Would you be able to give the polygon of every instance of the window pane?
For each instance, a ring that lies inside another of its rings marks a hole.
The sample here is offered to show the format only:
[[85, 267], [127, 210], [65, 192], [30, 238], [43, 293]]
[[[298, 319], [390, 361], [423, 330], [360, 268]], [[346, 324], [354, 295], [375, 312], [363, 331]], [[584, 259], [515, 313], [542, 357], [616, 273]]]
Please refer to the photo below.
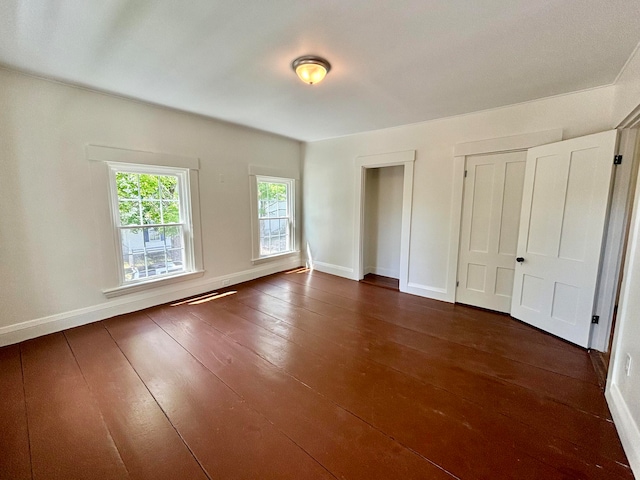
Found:
[[157, 175], [147, 174], [139, 174], [140, 184], [140, 197], [143, 199], [160, 199], [159, 184], [159, 180]]
[[167, 249], [174, 248], [183, 248], [183, 234], [181, 226], [173, 226], [169, 227], [164, 227], [165, 234], [164, 237], [165, 246]]
[[179, 200], [178, 182], [178, 178], [175, 176], [159, 176], [160, 187], [161, 193], [161, 198], [168, 200]]
[[286, 200], [284, 201], [279, 201], [278, 204], [278, 216], [283, 217], [281, 216], [286, 216], [288, 215], [287, 210], [287, 202]]
[[278, 201], [278, 202], [282, 201], [286, 201], [287, 197], [287, 184], [278, 183], [276, 184], [272, 184], [273, 186], [274, 200]]
[[162, 223], [180, 223], [179, 201], [163, 201], [162, 206], [163, 214]]
[[269, 223], [269, 234], [270, 236], [274, 236], [278, 234], [279, 230], [279, 220], [270, 220]]
[[147, 252], [148, 276], [154, 276], [158, 274], [167, 273], [165, 272], [166, 266], [166, 254], [164, 248], [160, 249], [148, 249]]
[[268, 218], [273, 216], [273, 203], [271, 200], [267, 200], [265, 203], [265, 217]]
[[261, 200], [268, 200], [269, 198], [269, 183], [267, 182], [259, 182], [258, 185], [258, 199]]
[[146, 272], [144, 238], [144, 234], [143, 229], [122, 229], [121, 236], [123, 259], [123, 264], [125, 281], [130, 281], [146, 277]]
[[145, 200], [141, 202], [142, 206], [142, 216], [143, 224], [158, 224], [162, 223], [162, 220], [159, 201], [153, 201]]
[[167, 259], [168, 257], [167, 266], [167, 273], [174, 273], [185, 272], [184, 249], [173, 249], [171, 250], [167, 250]]
[[144, 252], [144, 242], [143, 231], [142, 227], [137, 229], [121, 229], [121, 239], [123, 256], [132, 255], [138, 252]]
[[123, 199], [137, 199], [139, 196], [138, 184], [139, 180], [139, 175], [134, 173], [120, 172], [116, 172], [116, 181], [118, 196], [118, 198]]
[[140, 202], [127, 200], [123, 200], [118, 203], [120, 218], [121, 225], [140, 225], [141, 221], [140, 212]]
[[260, 254], [261, 256], [268, 255], [268, 238], [261, 237], [260, 240]]
[[287, 239], [286, 235], [285, 235], [278, 237], [278, 251], [280, 252], [284, 252], [288, 250]]
[[125, 255], [125, 262], [129, 261], [128, 262], [134, 272], [131, 272], [130, 279], [127, 279], [127, 273], [125, 269], [125, 280], [129, 281], [132, 280], [136, 280], [140, 278], [145, 278], [147, 275], [147, 271], [144, 252], [131, 255]]

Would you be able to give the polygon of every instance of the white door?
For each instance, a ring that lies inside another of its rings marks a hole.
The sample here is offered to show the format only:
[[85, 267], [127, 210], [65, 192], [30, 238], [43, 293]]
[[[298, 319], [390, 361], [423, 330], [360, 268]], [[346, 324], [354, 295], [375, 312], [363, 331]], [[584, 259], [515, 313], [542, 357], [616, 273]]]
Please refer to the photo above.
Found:
[[525, 179], [517, 253], [518, 254], [511, 311], [512, 316], [539, 328], [584, 347], [588, 345], [610, 189], [617, 132], [610, 131], [529, 149], [527, 157]]
[[506, 313], [510, 312], [522, 195], [525, 171], [526, 151], [472, 156], [467, 157], [458, 270], [458, 286], [456, 294], [456, 302], [477, 306]]

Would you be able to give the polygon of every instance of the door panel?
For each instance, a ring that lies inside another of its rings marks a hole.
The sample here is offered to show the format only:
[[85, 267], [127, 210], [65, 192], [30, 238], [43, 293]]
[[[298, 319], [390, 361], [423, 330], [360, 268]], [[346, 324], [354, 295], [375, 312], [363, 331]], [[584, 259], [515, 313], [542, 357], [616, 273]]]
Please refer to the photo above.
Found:
[[464, 193], [458, 277], [459, 284], [455, 301], [508, 313], [510, 311], [522, 196], [525, 168], [526, 152], [512, 152], [499, 154], [469, 156], [466, 163], [467, 173]]
[[525, 179], [517, 253], [525, 260], [516, 266], [511, 312], [512, 316], [582, 346], [588, 346], [603, 236], [606, 220], [617, 131], [610, 131], [529, 149], [527, 156]]

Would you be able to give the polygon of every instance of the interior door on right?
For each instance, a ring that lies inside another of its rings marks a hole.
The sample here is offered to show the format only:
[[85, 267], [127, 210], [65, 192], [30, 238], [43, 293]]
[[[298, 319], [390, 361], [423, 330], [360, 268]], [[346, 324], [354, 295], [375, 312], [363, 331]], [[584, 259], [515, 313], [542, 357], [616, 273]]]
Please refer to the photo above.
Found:
[[533, 148], [528, 151], [520, 223], [511, 312], [512, 316], [581, 346], [588, 346], [610, 191], [612, 170], [617, 137], [617, 131], [609, 131]]

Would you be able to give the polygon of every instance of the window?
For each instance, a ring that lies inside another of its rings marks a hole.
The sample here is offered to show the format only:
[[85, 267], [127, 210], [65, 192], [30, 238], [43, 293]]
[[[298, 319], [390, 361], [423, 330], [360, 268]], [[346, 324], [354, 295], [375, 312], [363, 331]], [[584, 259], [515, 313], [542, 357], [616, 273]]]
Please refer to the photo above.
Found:
[[294, 180], [290, 179], [271, 177], [258, 177], [256, 178], [257, 190], [258, 232], [259, 248], [258, 257], [261, 258], [279, 255], [294, 251], [295, 238], [294, 227]]
[[192, 237], [191, 232], [188, 169], [180, 168], [122, 164], [110, 164], [111, 186], [115, 227], [120, 256], [118, 260], [122, 286], [190, 272], [194, 270]]

